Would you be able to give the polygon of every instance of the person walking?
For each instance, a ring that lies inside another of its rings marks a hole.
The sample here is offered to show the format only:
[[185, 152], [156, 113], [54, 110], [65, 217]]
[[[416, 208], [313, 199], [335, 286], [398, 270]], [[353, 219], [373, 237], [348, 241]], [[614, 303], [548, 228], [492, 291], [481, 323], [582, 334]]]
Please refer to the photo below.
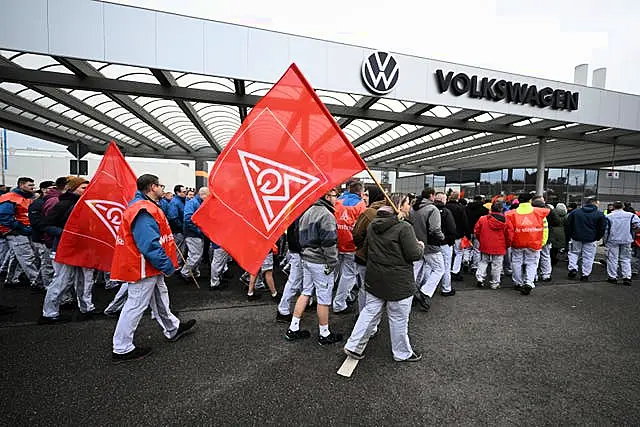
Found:
[[507, 226], [505, 217], [503, 213], [503, 202], [497, 201], [492, 204], [490, 213], [480, 218], [476, 224], [474, 230], [474, 234], [477, 238], [479, 242], [480, 258], [476, 275], [477, 287], [484, 287], [484, 282], [487, 276], [487, 270], [489, 265], [491, 265], [491, 274], [489, 282], [490, 288], [494, 290], [500, 288], [500, 279], [503, 266], [503, 259], [507, 252], [507, 248], [511, 245], [511, 229]]
[[568, 277], [572, 279], [576, 278], [578, 274], [578, 265], [580, 259], [581, 261], [581, 273], [580, 280], [585, 282], [589, 280], [595, 258], [598, 241], [603, 238], [606, 226], [606, 218], [603, 213], [599, 211], [599, 201], [594, 197], [586, 199], [584, 206], [571, 212], [568, 216], [567, 225], [570, 239], [568, 256], [569, 260], [568, 267]]
[[124, 212], [116, 241], [111, 270], [111, 280], [128, 283], [128, 296], [117, 323], [113, 338], [112, 362], [119, 363], [141, 359], [151, 354], [151, 349], [134, 345], [133, 340], [136, 329], [145, 310], [150, 305], [156, 319], [162, 328], [165, 337], [170, 341], [176, 341], [193, 328], [196, 322], [194, 319], [182, 323], [171, 311], [168, 290], [163, 277], [172, 275], [177, 266], [176, 246], [170, 226], [158, 203], [163, 193], [163, 188], [157, 176], [145, 173], [137, 179], [137, 192], [127, 208]]
[[364, 294], [365, 305], [343, 350], [349, 357], [362, 360], [364, 351], [373, 332], [378, 327], [384, 308], [388, 315], [393, 360], [400, 362], [415, 362], [421, 360], [422, 355], [414, 352], [408, 337], [408, 323], [415, 287], [413, 275], [413, 263], [422, 259], [424, 243], [418, 241], [412, 226], [405, 221], [401, 221], [390, 206], [384, 206], [379, 208], [367, 232], [367, 265]]
[[631, 258], [631, 244], [633, 243], [636, 231], [640, 229], [640, 218], [634, 213], [623, 211], [623, 202], [617, 201], [613, 205], [613, 211], [607, 217], [607, 224], [603, 238], [607, 251], [607, 271], [609, 283], [617, 284], [618, 272], [619, 265], [624, 285], [630, 286], [632, 281]]

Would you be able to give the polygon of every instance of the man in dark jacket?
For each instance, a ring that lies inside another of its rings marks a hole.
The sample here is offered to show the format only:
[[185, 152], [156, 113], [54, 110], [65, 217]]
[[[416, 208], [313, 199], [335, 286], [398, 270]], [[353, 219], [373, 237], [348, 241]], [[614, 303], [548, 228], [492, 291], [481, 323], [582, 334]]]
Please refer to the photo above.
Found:
[[337, 194], [335, 190], [331, 190], [301, 215], [299, 223], [299, 237], [303, 270], [303, 286], [301, 295], [298, 297], [290, 325], [284, 338], [291, 341], [310, 337], [310, 331], [300, 329], [300, 321], [307, 306], [309, 298], [315, 293], [317, 300], [317, 312], [319, 327], [318, 344], [323, 345], [333, 344], [342, 341], [343, 335], [329, 331], [329, 307], [332, 303], [332, 293], [334, 282], [334, 271], [338, 262], [337, 231], [337, 224], [334, 214], [334, 205], [337, 199]]
[[53, 269], [50, 255], [50, 251], [45, 244], [44, 237], [45, 233], [44, 228], [42, 212], [43, 207], [49, 192], [55, 189], [55, 183], [52, 181], [42, 181], [39, 186], [42, 196], [31, 203], [28, 210], [30, 223], [32, 228], [32, 244], [37, 256], [40, 260], [39, 273], [39, 281], [37, 284], [38, 287], [44, 289], [50, 284], [53, 276]]
[[457, 229], [454, 217], [451, 211], [445, 207], [446, 197], [445, 193], [441, 192], [435, 193], [434, 203], [440, 212], [441, 218], [441, 225], [442, 231], [445, 237], [443, 244], [440, 246], [444, 261], [444, 273], [441, 280], [441, 284], [442, 288], [440, 294], [443, 296], [453, 296], [457, 292], [451, 286], [451, 268], [453, 252], [453, 246], [456, 240], [457, 233]]
[[454, 246], [454, 253], [453, 262], [450, 270], [451, 272], [451, 279], [455, 281], [462, 281], [463, 277], [460, 273], [461, 271], [464, 251], [461, 246], [462, 238], [465, 237], [470, 238], [472, 233], [468, 230], [469, 222], [466, 209], [459, 201], [459, 194], [457, 191], [453, 191], [450, 195], [447, 203], [446, 204], [446, 208], [450, 210], [454, 218], [456, 226], [456, 238]]
[[[484, 205], [485, 201], [483, 196], [478, 195], [474, 197], [473, 202], [470, 202], [467, 207], [468, 225], [468, 230], [470, 231], [474, 230], [475, 225], [481, 217], [489, 213], [489, 210]], [[471, 263], [471, 269], [476, 271], [480, 257], [479, 242], [473, 235], [471, 240], [473, 244]]]
[[365, 348], [373, 332], [377, 327], [383, 311], [386, 305], [389, 322], [393, 359], [399, 362], [412, 362], [420, 360], [422, 356], [413, 352], [407, 332], [409, 315], [411, 310], [412, 296], [415, 291], [412, 263], [422, 259], [424, 243], [418, 241], [412, 228], [406, 221], [399, 221], [392, 208], [387, 205], [378, 209], [376, 217], [372, 222], [367, 233], [367, 266], [365, 286], [365, 306], [361, 311], [352, 333], [344, 348], [345, 354], [356, 359], [362, 359]]
[[418, 291], [415, 295], [422, 309], [428, 311], [430, 307], [430, 301], [445, 271], [444, 260], [441, 247], [444, 243], [445, 237], [441, 228], [441, 218], [439, 210], [433, 203], [435, 193], [434, 189], [427, 187], [422, 192], [420, 197], [418, 197], [410, 213], [410, 217], [417, 239], [425, 243], [423, 258], [414, 263], [414, 275]]
[[[68, 287], [75, 286], [77, 298], [80, 310], [83, 314], [89, 314], [94, 312], [95, 308], [92, 302], [92, 282], [86, 284], [82, 268], [59, 263], [54, 260], [55, 274], [45, 296], [42, 315], [39, 321], [40, 324], [53, 324], [60, 323], [70, 320], [59, 315], [61, 299]], [[55, 237], [51, 252], [55, 253], [61, 235], [65, 225], [75, 205], [85, 190], [89, 182], [85, 179], [80, 177], [70, 177], [67, 183], [67, 191], [59, 196], [59, 201], [44, 218], [43, 222], [47, 233]]]
[[599, 211], [599, 201], [594, 197], [586, 199], [584, 206], [571, 212], [568, 217], [567, 226], [570, 240], [569, 247], [568, 260], [569, 278], [576, 278], [578, 273], [578, 260], [582, 258], [581, 281], [588, 281], [591, 273], [596, 253], [597, 243], [604, 236], [606, 225], [606, 218], [603, 213]]

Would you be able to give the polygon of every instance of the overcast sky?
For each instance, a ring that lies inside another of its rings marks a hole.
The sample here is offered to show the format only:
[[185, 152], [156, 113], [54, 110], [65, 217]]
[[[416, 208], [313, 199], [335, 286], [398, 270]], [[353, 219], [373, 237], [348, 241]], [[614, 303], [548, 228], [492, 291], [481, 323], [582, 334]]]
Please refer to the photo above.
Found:
[[[599, 67], [607, 67], [607, 89], [640, 94], [640, 0], [462, 0], [454, 1], [414, 0], [332, 0], [310, 1], [254, 0], [115, 0], [114, 2], [221, 21], [234, 23], [402, 53], [562, 81], [573, 82], [574, 65], [588, 63], [591, 71]], [[27, 142], [26, 137], [10, 134], [10, 144], [24, 146]]]

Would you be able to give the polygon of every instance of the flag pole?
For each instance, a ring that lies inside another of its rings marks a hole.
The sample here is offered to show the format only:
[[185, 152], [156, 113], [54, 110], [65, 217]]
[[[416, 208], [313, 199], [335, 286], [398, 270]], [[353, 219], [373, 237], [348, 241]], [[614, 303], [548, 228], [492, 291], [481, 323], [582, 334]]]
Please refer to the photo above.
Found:
[[399, 212], [399, 210], [395, 205], [377, 179], [367, 165], [365, 164], [366, 171], [368, 172], [369, 176], [373, 179], [375, 183], [382, 192], [386, 200], [389, 204], [394, 210], [397, 215]]
[[187, 268], [191, 277], [193, 280], [197, 288], [200, 289], [200, 288], [199, 284], [192, 271], [190, 267], [187, 263], [185, 258], [183, 254], [177, 245], [176, 244], [176, 249], [177, 251], [180, 255], [183, 261], [183, 264], [188, 267]]

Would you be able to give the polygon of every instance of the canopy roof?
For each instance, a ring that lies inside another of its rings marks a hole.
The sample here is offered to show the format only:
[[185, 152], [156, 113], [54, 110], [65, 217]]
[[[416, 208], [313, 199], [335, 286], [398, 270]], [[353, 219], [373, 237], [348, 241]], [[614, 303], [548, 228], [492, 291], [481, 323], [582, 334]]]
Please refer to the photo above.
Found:
[[[271, 87], [272, 83], [247, 79], [240, 75], [228, 77], [101, 61], [12, 48], [0, 32], [0, 70], [0, 126], [46, 140], [65, 145], [79, 140], [88, 145], [92, 152], [103, 153], [110, 140], [115, 140], [128, 156], [214, 160], [232, 137], [251, 108]], [[569, 114], [557, 114], [558, 119], [522, 115], [522, 109], [501, 106], [502, 112], [495, 112], [499, 103], [485, 102], [487, 109], [465, 108], [432, 103], [400, 100], [398, 92], [386, 97], [319, 88], [317, 92], [356, 149], [371, 168], [421, 172], [464, 169], [494, 169], [504, 167], [535, 167], [538, 141], [544, 137], [547, 167], [599, 167], [640, 163], [640, 127], [624, 128], [567, 121]], [[631, 123], [640, 123], [640, 98], [620, 93], [632, 106], [631, 111], [620, 102], [618, 115], [634, 115]], [[615, 92], [604, 91], [616, 101]], [[532, 113], [543, 110], [530, 108]]]

